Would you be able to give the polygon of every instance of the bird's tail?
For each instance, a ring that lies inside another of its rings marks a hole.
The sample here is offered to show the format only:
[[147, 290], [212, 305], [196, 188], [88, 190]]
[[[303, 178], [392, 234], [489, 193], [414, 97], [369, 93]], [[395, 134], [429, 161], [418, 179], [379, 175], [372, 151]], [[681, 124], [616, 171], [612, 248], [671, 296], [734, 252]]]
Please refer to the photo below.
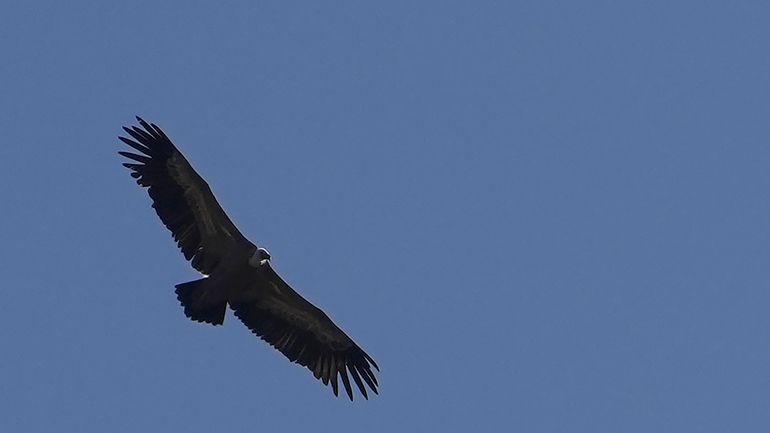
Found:
[[196, 321], [209, 323], [215, 325], [219, 325], [223, 324], [227, 304], [226, 300], [222, 295], [222, 291], [217, 289], [208, 278], [201, 279], [175, 285], [177, 297], [184, 309], [185, 315], [189, 318]]

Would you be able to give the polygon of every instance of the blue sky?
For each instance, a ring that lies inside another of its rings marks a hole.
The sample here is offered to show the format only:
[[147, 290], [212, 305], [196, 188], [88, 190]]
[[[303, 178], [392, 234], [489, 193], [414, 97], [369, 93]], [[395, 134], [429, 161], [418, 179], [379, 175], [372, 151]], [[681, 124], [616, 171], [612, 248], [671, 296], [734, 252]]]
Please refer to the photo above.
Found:
[[[693, 432], [766, 431], [770, 426], [770, 44], [767, 2], [273, 2], [140, 2], [9, 2], [0, 18], [0, 126], [2, 130], [0, 193], [3, 199], [0, 258], [4, 272], [0, 310], [0, 418], [6, 432], [250, 431], [352, 431]], [[137, 113], [163, 127], [213, 188], [224, 208], [247, 236], [270, 249], [276, 269], [301, 293], [326, 311], [380, 364], [381, 395], [368, 401], [337, 399], [306, 372], [254, 337], [231, 315], [217, 329], [186, 320], [173, 294], [173, 285], [197, 278], [149, 206], [149, 199], [120, 165], [118, 133]]]

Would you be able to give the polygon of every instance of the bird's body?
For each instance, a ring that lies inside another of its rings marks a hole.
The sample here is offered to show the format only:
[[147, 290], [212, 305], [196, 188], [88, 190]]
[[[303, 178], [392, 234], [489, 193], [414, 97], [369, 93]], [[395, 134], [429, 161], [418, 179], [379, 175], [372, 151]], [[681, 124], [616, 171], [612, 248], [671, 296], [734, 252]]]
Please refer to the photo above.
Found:
[[123, 142], [142, 153], [118, 152], [134, 162], [124, 164], [140, 186], [147, 187], [155, 210], [164, 224], [172, 233], [186, 259], [206, 277], [176, 285], [176, 293], [187, 317], [195, 321], [218, 325], [223, 323], [228, 305], [242, 322], [257, 335], [284, 354], [287, 358], [308, 368], [325, 384], [331, 383], [334, 393], [338, 393], [337, 377], [341, 378], [349, 399], [353, 398], [348, 372], [365, 398], [367, 393], [364, 383], [376, 394], [378, 384], [371, 367], [378, 368], [375, 362], [323, 312], [294, 291], [272, 268], [269, 253], [244, 237], [219, 205], [208, 186], [160, 128], [137, 117], [141, 127], [123, 128], [132, 138], [119, 137]]

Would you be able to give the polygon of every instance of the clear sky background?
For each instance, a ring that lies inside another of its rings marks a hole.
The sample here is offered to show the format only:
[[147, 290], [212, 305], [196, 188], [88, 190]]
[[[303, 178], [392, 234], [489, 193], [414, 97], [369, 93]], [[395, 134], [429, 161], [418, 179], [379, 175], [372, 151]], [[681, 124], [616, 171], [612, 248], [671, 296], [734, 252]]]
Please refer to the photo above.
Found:
[[[770, 8], [767, 2], [652, 1], [409, 2], [160, 2], [5, 2], [0, 20], [1, 236], [0, 261], [0, 428], [9, 432], [214, 432], [296, 431], [755, 432], [770, 430]], [[213, 188], [220, 202], [246, 235], [271, 251], [275, 268], [302, 294], [325, 310], [380, 364], [381, 395], [367, 401], [336, 398], [304, 369], [290, 363], [229, 315], [224, 327], [211, 327], [186, 320], [173, 294], [173, 285], [197, 278], [150, 207], [150, 200], [120, 165], [118, 135], [137, 113], [163, 127]]]

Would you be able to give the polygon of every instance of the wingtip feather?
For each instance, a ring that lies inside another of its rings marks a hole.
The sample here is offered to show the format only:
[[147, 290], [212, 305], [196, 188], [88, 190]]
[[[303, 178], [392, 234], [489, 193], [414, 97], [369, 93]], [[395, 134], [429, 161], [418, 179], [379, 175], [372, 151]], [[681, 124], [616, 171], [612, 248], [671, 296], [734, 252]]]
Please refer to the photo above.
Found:
[[355, 382], [359, 389], [359, 390], [365, 399], [368, 400], [368, 397], [366, 389], [362, 382], [358, 372], [356, 368], [354, 366], [348, 365], [348, 369]]
[[346, 368], [345, 370], [344, 365], [339, 371], [345, 389], [351, 402], [352, 400], [353, 402], [353, 395], [352, 390], [349, 379], [347, 375]]

